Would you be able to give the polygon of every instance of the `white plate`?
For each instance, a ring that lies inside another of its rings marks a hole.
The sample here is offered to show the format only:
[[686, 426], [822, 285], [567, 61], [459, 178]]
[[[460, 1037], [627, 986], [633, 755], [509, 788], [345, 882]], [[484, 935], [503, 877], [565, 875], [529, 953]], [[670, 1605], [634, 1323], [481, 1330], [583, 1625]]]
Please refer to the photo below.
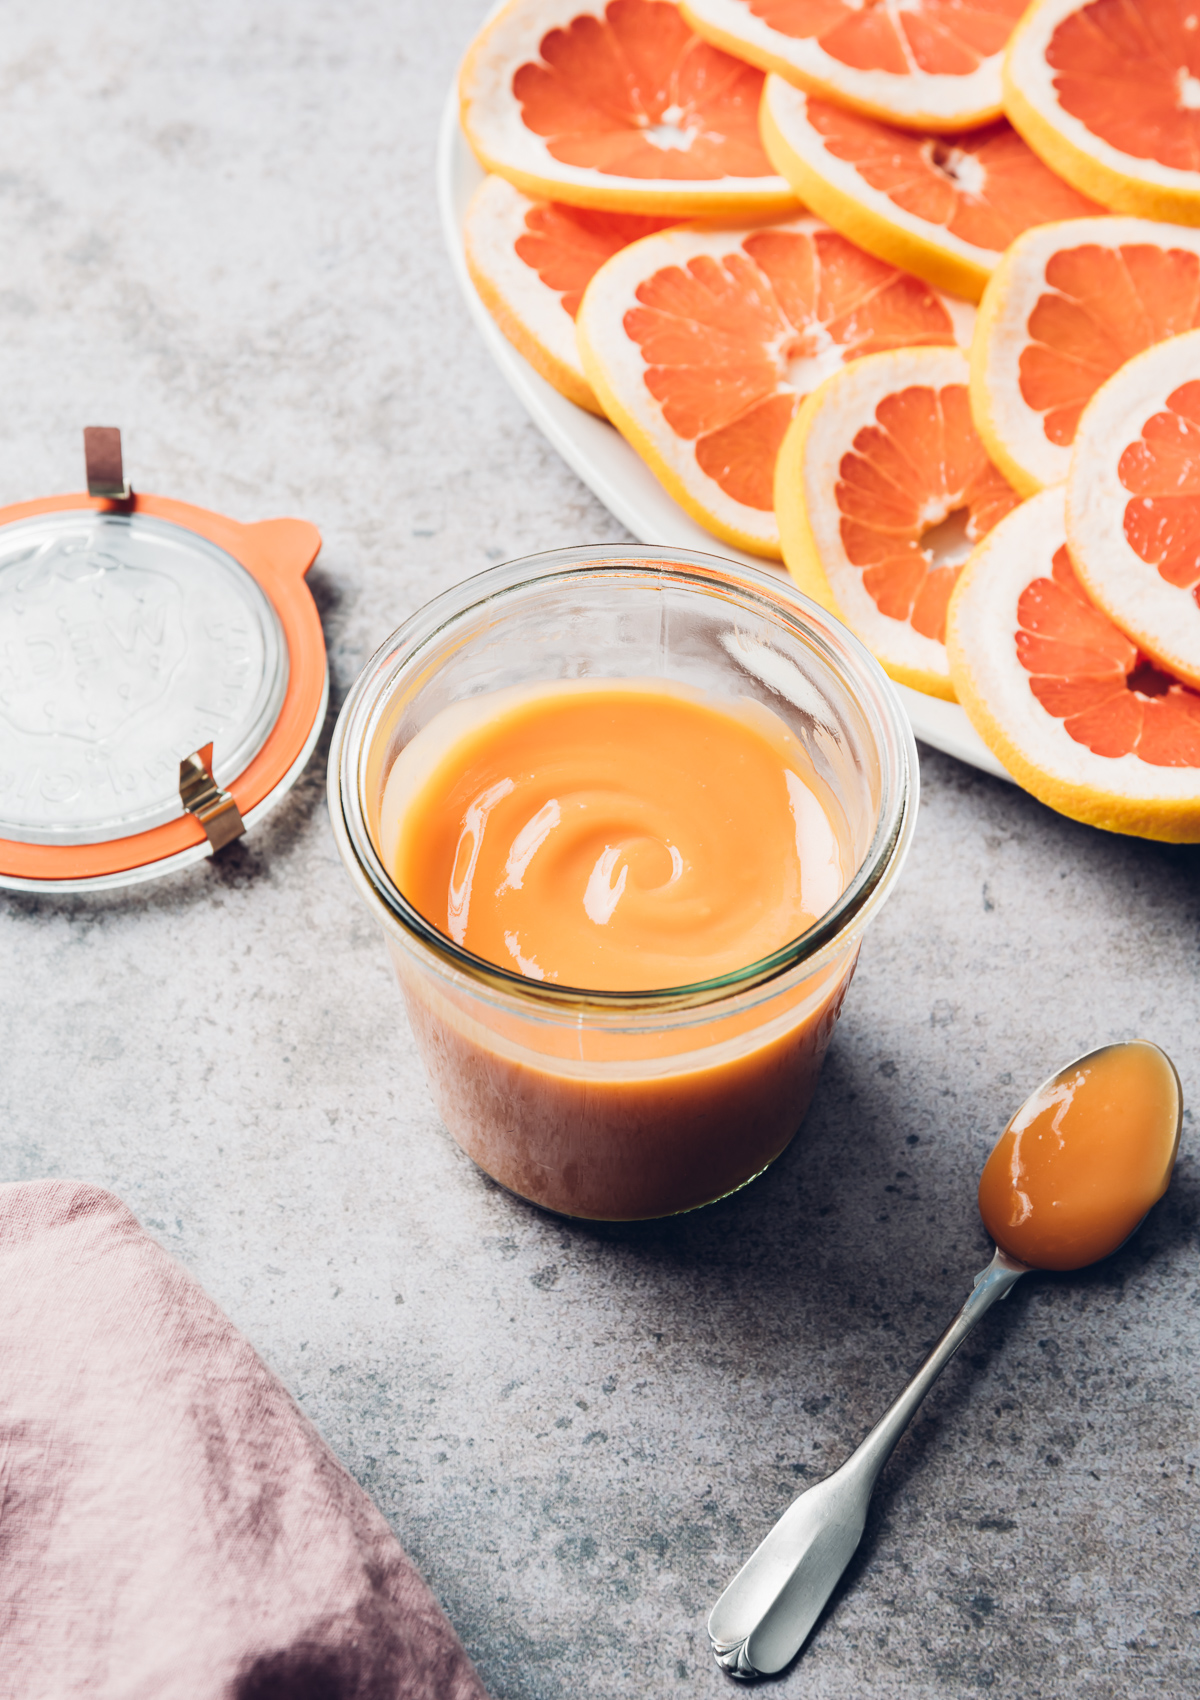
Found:
[[[445, 238], [459, 287], [487, 349], [534, 421], [571, 468], [635, 537], [646, 544], [706, 551], [762, 568], [772, 564], [713, 538], [670, 498], [635, 452], [611, 425], [571, 403], [540, 376], [505, 338], [475, 290], [466, 266], [461, 226], [467, 205], [484, 174], [460, 129], [456, 86], [451, 86], [444, 110], [438, 145], [438, 194]], [[896, 685], [918, 739], [997, 777], [1011, 778], [973, 729], [960, 706]]]

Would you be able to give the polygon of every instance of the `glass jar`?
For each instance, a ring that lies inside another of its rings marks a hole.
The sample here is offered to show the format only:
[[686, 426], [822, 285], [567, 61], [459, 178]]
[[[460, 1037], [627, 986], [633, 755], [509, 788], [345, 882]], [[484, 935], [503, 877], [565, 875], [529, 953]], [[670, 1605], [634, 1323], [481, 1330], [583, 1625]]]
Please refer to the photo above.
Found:
[[[465, 581], [423, 607], [380, 646], [350, 692], [335, 728], [329, 764], [329, 802], [337, 844], [354, 885], [383, 930], [438, 1109], [451, 1134], [480, 1167], [508, 1189], [559, 1214], [616, 1221], [688, 1210], [726, 1195], [761, 1173], [790, 1142], [809, 1104], [867, 924], [886, 898], [904, 861], [917, 815], [918, 777], [915, 744], [901, 704], [878, 664], [843, 625], [776, 575], [702, 554], [644, 546], [571, 548], [507, 563]], [[775, 712], [798, 738], [843, 817], [837, 824], [855, 870], [837, 903], [802, 935], [764, 959], [703, 983], [650, 992], [586, 991], [525, 978], [463, 950], [406, 902], [378, 853], [380, 804], [391, 765], [405, 744], [441, 710], [470, 696], [537, 681], [606, 678], [668, 678], [728, 699], [751, 698]]]

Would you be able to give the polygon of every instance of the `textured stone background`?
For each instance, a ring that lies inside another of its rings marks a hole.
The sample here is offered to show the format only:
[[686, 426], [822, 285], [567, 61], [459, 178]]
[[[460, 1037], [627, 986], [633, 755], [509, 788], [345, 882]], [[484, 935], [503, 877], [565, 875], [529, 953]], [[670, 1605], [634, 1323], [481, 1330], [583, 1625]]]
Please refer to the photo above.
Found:
[[[988, 1250], [972, 1202], [977, 1171], [994, 1136], [1026, 1089], [1081, 1048], [1138, 1032], [1162, 1041], [1196, 1093], [1200, 853], [1112, 839], [1058, 819], [1011, 789], [930, 753], [919, 837], [902, 886], [870, 937], [812, 1116], [786, 1159], [747, 1193], [689, 1219], [628, 1229], [563, 1226], [485, 1182], [438, 1126], [381, 946], [336, 862], [322, 799], [324, 744], [305, 781], [252, 841], [211, 866], [118, 896], [61, 902], [2, 897], [2, 1175], [76, 1174], [115, 1188], [243, 1327], [378, 1502], [430, 1579], [496, 1696], [509, 1700], [723, 1693], [702, 1628], [711, 1600], [795, 1490], [841, 1460], [947, 1320]], [[492, 369], [455, 295], [437, 231], [432, 175], [437, 112], [480, 0], [127, 0], [118, 8], [44, 0], [7, 11], [0, 47], [0, 502], [80, 487], [82, 424], [119, 422], [135, 483], [252, 519], [295, 512], [319, 523], [326, 547], [311, 579], [326, 625], [338, 702], [374, 644], [429, 595], [497, 558], [621, 533], [537, 435]], [[888, 1466], [861, 1551], [801, 1662], [770, 1691], [842, 1700], [971, 1695], [1178, 1697], [1200, 1688], [1197, 1598], [1197, 1164], [1192, 1120], [1172, 1193], [1118, 1258], [1084, 1276], [1028, 1280], [980, 1329]]]

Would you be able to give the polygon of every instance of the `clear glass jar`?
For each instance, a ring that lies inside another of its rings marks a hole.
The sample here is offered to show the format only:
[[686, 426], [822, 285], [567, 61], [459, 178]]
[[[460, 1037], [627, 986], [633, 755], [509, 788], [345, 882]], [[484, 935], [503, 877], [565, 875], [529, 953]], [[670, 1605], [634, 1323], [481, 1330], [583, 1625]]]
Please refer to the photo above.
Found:
[[[335, 837], [353, 883], [382, 928], [440, 1113], [456, 1141], [494, 1180], [535, 1203], [565, 1215], [618, 1220], [660, 1216], [709, 1203], [754, 1179], [787, 1146], [807, 1109], [855, 964], [863, 930], [893, 888], [917, 818], [918, 771], [912, 731], [885, 674], [844, 626], [777, 576], [705, 555], [645, 546], [568, 548], [505, 564], [469, 579], [429, 603], [387, 639], [353, 686], [335, 728], [329, 764], [329, 799]], [[466, 697], [527, 682], [582, 678], [670, 678], [728, 698], [755, 698], [789, 724], [841, 808], [855, 871], [838, 902], [808, 931], [768, 957], [715, 980], [653, 993], [583, 992], [525, 978], [463, 950], [412, 908], [378, 856], [379, 811], [386, 779], [398, 752], [435, 714]]]

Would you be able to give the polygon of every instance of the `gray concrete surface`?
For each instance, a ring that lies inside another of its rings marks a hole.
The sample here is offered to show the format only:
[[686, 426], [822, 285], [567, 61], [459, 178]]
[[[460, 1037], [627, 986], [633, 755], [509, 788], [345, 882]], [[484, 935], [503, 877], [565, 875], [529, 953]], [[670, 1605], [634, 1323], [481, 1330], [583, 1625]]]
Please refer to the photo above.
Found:
[[[1061, 1061], [1103, 1039], [1141, 1033], [1163, 1042], [1196, 1093], [1200, 853], [1110, 838], [1060, 820], [1006, 786], [929, 754], [920, 834], [902, 887], [871, 934], [808, 1126], [773, 1172], [742, 1196], [685, 1220], [628, 1228], [572, 1227], [542, 1216], [484, 1181], [438, 1126], [379, 941], [340, 871], [323, 806], [324, 745], [304, 782], [254, 840], [192, 873], [105, 899], [0, 899], [2, 1176], [83, 1175], [116, 1189], [242, 1326], [381, 1506], [431, 1581], [499, 1700], [722, 1694], [702, 1629], [709, 1602], [793, 1492], [841, 1459], [939, 1331], [986, 1254], [973, 1186], [993, 1137], [1026, 1090]], [[432, 184], [436, 114], [479, 0], [127, 0], [120, 8], [46, 0], [7, 11], [0, 43], [0, 502], [80, 487], [80, 425], [119, 422], [134, 483], [253, 519], [292, 512], [317, 521], [327, 544], [311, 580], [325, 620], [338, 701], [375, 643], [430, 594], [499, 557], [621, 533], [540, 439], [495, 375], [458, 302], [440, 248]], [[1197, 1597], [1197, 1167], [1192, 1119], [1171, 1194], [1120, 1256], [1086, 1275], [1031, 1280], [985, 1322], [889, 1465], [860, 1554], [802, 1660], [767, 1692], [857, 1700], [975, 1695], [1180, 1697], [1200, 1691]]]

